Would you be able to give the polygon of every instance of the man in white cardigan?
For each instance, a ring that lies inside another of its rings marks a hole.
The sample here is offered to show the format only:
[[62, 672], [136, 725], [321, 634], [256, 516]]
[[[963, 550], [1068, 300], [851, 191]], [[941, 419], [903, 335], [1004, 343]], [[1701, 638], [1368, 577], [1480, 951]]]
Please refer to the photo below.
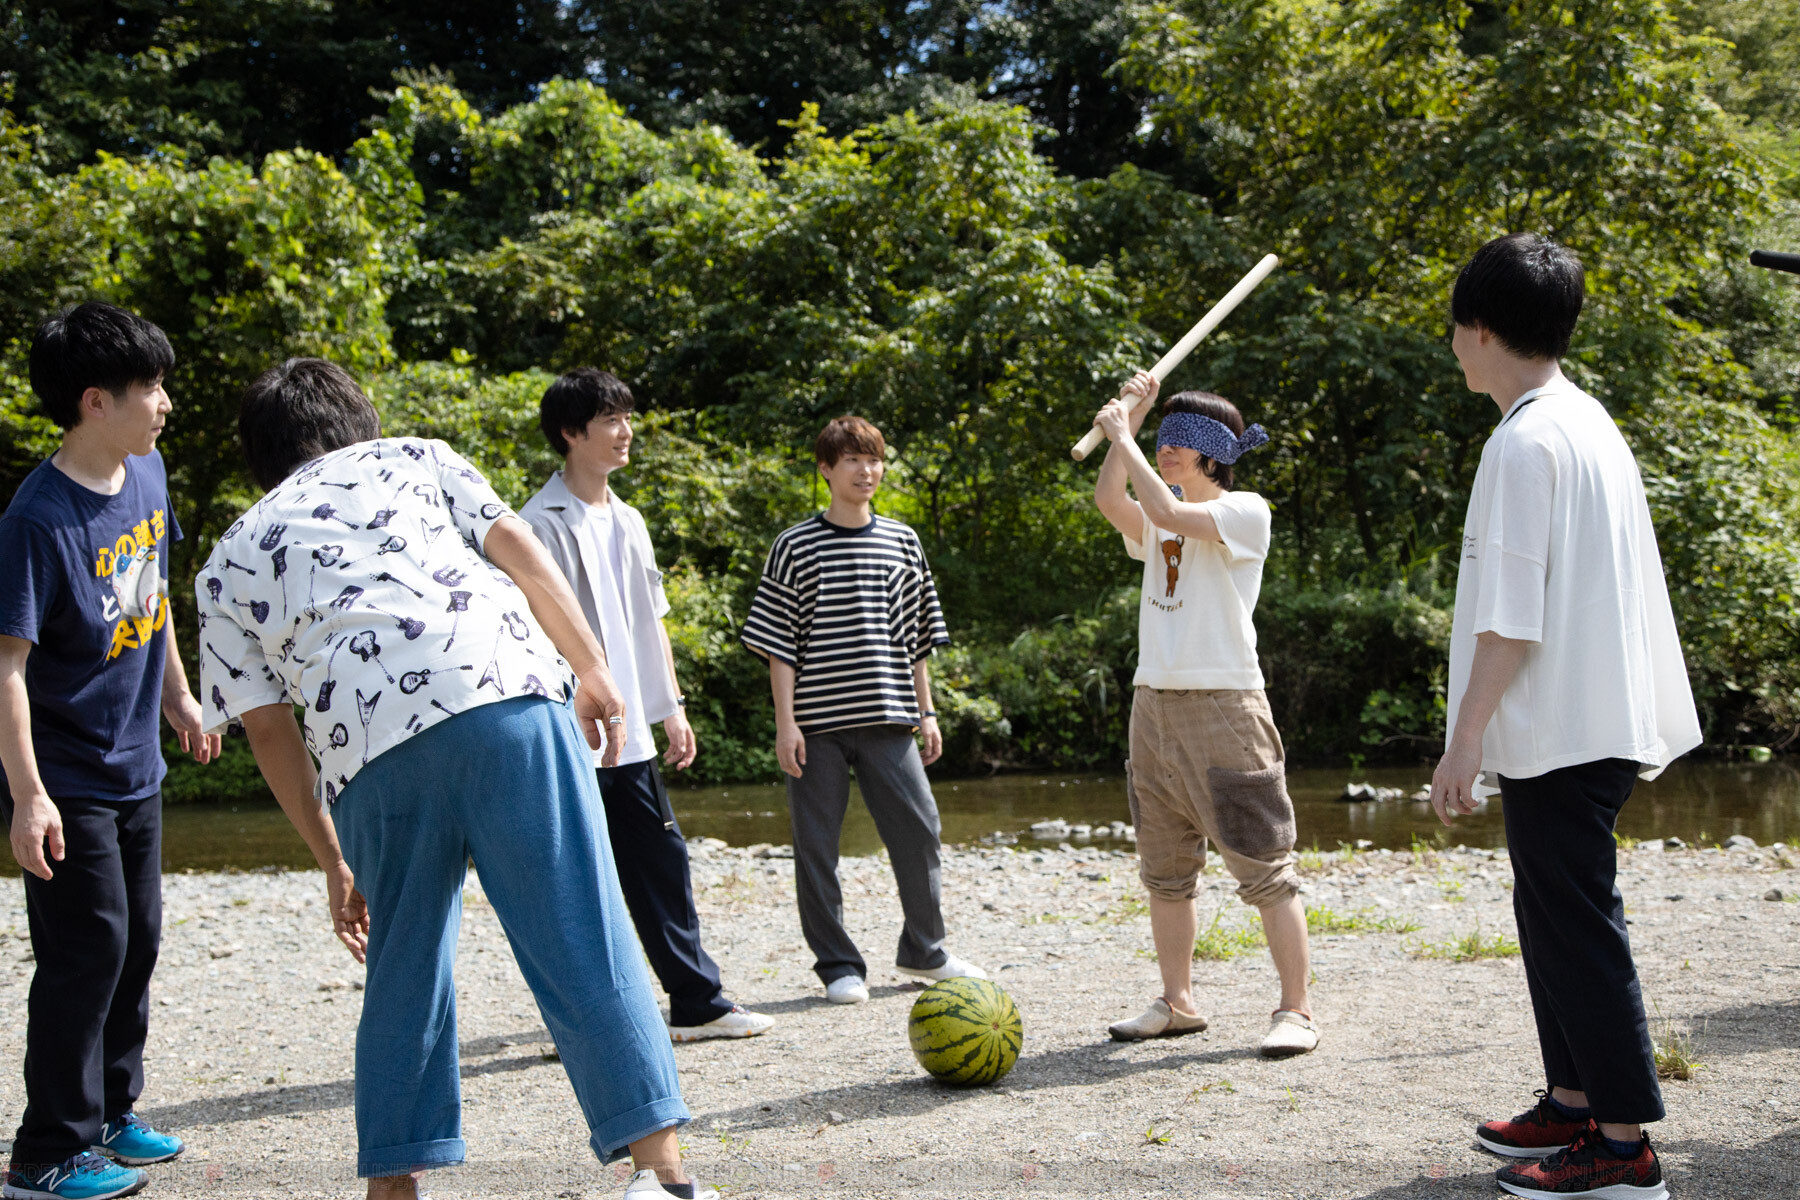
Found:
[[663, 759], [681, 771], [696, 759], [696, 739], [685, 714], [663, 618], [669, 608], [645, 522], [639, 513], [609, 490], [610, 474], [630, 463], [633, 400], [629, 389], [609, 372], [584, 367], [564, 375], [548, 388], [540, 404], [540, 427], [566, 463], [520, 511], [569, 580], [626, 702], [626, 742], [616, 767], [595, 766], [626, 903], [648, 958], [670, 1000], [669, 1029], [674, 1041], [756, 1036], [773, 1026], [771, 1017], [747, 1011], [724, 996], [718, 968], [701, 944], [686, 847], [658, 767], [650, 723], [661, 721], [669, 744]]

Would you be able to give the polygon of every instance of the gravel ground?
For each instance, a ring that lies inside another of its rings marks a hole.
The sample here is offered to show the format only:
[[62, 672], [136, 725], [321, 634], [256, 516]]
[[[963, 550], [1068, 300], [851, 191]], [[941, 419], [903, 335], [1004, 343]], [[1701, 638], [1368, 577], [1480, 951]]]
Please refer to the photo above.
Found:
[[[780, 848], [695, 843], [695, 874], [707, 944], [738, 999], [779, 1019], [762, 1039], [676, 1046], [686, 1100], [697, 1117], [682, 1139], [691, 1167], [730, 1196], [975, 1196], [1488, 1197], [1497, 1161], [1473, 1147], [1471, 1124], [1526, 1107], [1540, 1075], [1519, 959], [1458, 961], [1422, 955], [1468, 935], [1512, 935], [1505, 851], [1313, 853], [1303, 863], [1309, 907], [1417, 929], [1314, 934], [1315, 1006], [1325, 1040], [1311, 1057], [1265, 1062], [1254, 1051], [1275, 998], [1274, 974], [1261, 948], [1196, 965], [1197, 990], [1213, 1023], [1206, 1035], [1128, 1046], [1106, 1040], [1106, 1023], [1139, 1011], [1159, 990], [1133, 856], [1105, 848], [1006, 847], [945, 850], [944, 887], [951, 949], [984, 965], [1013, 993], [1026, 1019], [1025, 1054], [998, 1086], [972, 1092], [939, 1087], [915, 1066], [904, 1033], [914, 989], [891, 969], [873, 968], [869, 1005], [825, 1004], [797, 930], [791, 861]], [[153, 1170], [152, 1195], [353, 1197], [352, 1045], [361, 1002], [360, 970], [329, 934], [317, 873], [180, 875], [167, 878], [164, 950], [154, 989], [144, 1116], [189, 1140], [183, 1160]], [[1800, 1196], [1800, 902], [1800, 849], [1664, 850], [1659, 842], [1623, 853], [1621, 874], [1646, 993], [1661, 1033], [1685, 1033], [1701, 1065], [1690, 1080], [1665, 1083], [1670, 1117], [1653, 1130], [1677, 1196], [1718, 1198]], [[625, 1172], [594, 1162], [573, 1096], [492, 911], [470, 879], [458, 970], [468, 1164], [429, 1177], [435, 1198], [616, 1196]], [[1, 880], [0, 1059], [20, 1062], [30, 959], [20, 883]], [[898, 901], [880, 857], [844, 861], [847, 922], [875, 964], [898, 933]], [[1250, 920], [1217, 870], [1207, 874], [1201, 914], [1227, 933]], [[15, 1124], [23, 1099], [15, 1067], [0, 1080], [0, 1123]]]

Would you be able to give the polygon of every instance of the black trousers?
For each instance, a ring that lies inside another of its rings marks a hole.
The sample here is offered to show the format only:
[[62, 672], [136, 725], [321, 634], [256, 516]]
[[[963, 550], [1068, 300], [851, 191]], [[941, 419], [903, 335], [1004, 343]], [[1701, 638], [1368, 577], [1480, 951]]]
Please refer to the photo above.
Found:
[[685, 841], [676, 821], [655, 759], [597, 771], [612, 847], [626, 904], [647, 957], [670, 1001], [670, 1023], [675, 1026], [697, 1026], [729, 1013], [734, 1005], [723, 996], [719, 968], [702, 947]]
[[1653, 1122], [1664, 1115], [1653, 1050], [1616, 879], [1615, 822], [1635, 783], [1640, 764], [1613, 758], [1574, 766], [1526, 779], [1500, 778], [1505, 826], [1515, 879], [1514, 907], [1547, 1083], [1585, 1092], [1595, 1120], [1625, 1124]]
[[[161, 923], [161, 794], [132, 803], [57, 799], [64, 829], [65, 859], [51, 862], [52, 880], [23, 875], [29, 925], [36, 966], [29, 994], [24, 1069], [26, 1105], [12, 1150], [12, 1163], [20, 1167], [53, 1166], [97, 1143], [102, 1124], [131, 1110], [143, 1089], [143, 1055], [148, 1023], [148, 988], [159, 951]], [[10, 797], [0, 794], [0, 810], [10, 828], [14, 808]]]

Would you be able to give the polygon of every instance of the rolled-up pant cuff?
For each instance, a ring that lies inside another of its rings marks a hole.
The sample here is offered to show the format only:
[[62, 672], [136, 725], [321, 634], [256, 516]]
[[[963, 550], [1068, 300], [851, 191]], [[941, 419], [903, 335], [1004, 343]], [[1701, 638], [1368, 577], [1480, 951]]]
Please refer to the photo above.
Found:
[[611, 1163], [628, 1157], [628, 1148], [633, 1142], [663, 1129], [685, 1125], [691, 1121], [691, 1114], [680, 1098], [668, 1098], [655, 1101], [613, 1118], [594, 1130], [590, 1138], [590, 1146], [602, 1163]]
[[384, 1178], [407, 1174], [420, 1169], [430, 1169], [463, 1163], [466, 1157], [466, 1144], [462, 1138], [450, 1138], [359, 1151], [356, 1174], [361, 1178]]

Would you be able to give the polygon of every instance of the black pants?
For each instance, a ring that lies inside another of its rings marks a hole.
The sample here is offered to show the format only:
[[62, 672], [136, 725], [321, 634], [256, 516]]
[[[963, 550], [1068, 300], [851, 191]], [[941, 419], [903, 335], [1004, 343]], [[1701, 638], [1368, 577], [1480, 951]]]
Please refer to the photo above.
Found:
[[[102, 1124], [131, 1110], [143, 1088], [143, 1055], [148, 1023], [148, 987], [158, 955], [161, 924], [161, 794], [132, 803], [58, 799], [66, 847], [63, 861], [50, 860], [53, 879], [23, 876], [36, 967], [29, 994], [25, 1063], [26, 1105], [12, 1150], [12, 1163], [20, 1167], [53, 1166], [97, 1143]], [[10, 828], [14, 807], [9, 796], [0, 795], [0, 808]]]
[[718, 967], [701, 945], [699, 921], [692, 891], [687, 847], [675, 818], [655, 760], [597, 770], [612, 847], [626, 904], [647, 957], [670, 1001], [670, 1023], [675, 1026], [703, 1025], [731, 1011], [733, 1004], [723, 996]]
[[1640, 764], [1614, 758], [1573, 766], [1528, 779], [1500, 778], [1504, 817], [1515, 880], [1514, 908], [1548, 1085], [1586, 1092], [1595, 1120], [1623, 1124], [1654, 1122], [1664, 1115], [1650, 1035], [1627, 933], [1622, 898], [1616, 886], [1615, 822], [1635, 783]]

